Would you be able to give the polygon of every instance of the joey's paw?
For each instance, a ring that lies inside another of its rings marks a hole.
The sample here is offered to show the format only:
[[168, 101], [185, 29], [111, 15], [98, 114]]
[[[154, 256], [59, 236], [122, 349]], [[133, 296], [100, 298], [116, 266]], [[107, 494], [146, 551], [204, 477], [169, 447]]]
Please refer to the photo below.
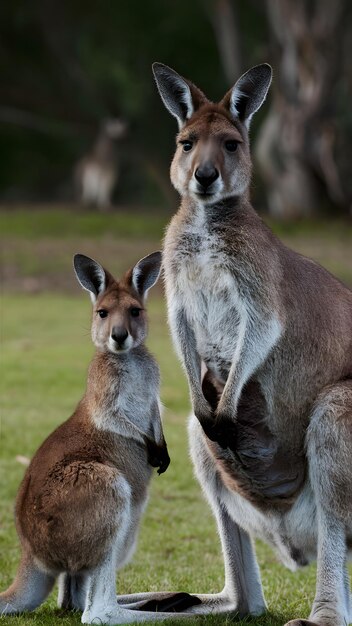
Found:
[[159, 464], [157, 472], [159, 475], [165, 472], [167, 469], [170, 463], [170, 458], [168, 452], [168, 451], [166, 443], [160, 450]]
[[170, 459], [166, 443], [162, 445], [158, 445], [153, 441], [147, 438], [146, 442], [147, 446], [148, 458], [148, 463], [153, 467], [158, 468], [158, 474], [164, 473], [167, 469], [170, 463]]

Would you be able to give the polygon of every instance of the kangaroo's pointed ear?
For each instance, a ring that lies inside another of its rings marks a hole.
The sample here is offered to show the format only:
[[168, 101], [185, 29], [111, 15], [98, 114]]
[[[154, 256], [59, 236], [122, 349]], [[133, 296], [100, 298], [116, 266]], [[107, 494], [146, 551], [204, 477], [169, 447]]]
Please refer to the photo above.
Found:
[[133, 286], [141, 298], [144, 299], [148, 291], [157, 281], [160, 275], [162, 259], [162, 255], [160, 251], [156, 251], [138, 261], [138, 262], [132, 269], [131, 281]]
[[74, 270], [78, 281], [84, 289], [90, 292], [92, 302], [95, 303], [97, 298], [106, 288], [108, 277], [107, 273], [99, 263], [87, 256], [80, 254], [75, 254], [73, 260]]
[[207, 102], [205, 95], [194, 85], [189, 81], [185, 79], [176, 72], [167, 66], [163, 64], [155, 62], [152, 67], [155, 80], [162, 100], [165, 106], [168, 110], [178, 121], [179, 129], [183, 127], [187, 120], [193, 115], [194, 111], [198, 109], [201, 104]]
[[228, 108], [231, 114], [242, 122], [248, 128], [250, 124], [253, 114], [260, 108], [264, 101], [268, 92], [272, 78], [272, 67], [268, 64], [261, 64], [252, 68], [240, 77], [234, 86], [225, 96], [220, 104]]

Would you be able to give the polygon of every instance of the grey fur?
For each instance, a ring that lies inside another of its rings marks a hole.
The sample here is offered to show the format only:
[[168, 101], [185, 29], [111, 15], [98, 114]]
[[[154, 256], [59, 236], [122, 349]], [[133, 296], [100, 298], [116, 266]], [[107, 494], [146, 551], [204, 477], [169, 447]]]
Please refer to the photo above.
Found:
[[172, 69], [160, 63], [153, 63], [153, 72], [160, 95], [166, 107], [169, 111], [177, 120], [180, 127], [190, 118], [193, 112], [192, 98], [190, 88], [186, 81]]
[[[251, 206], [248, 192], [251, 170], [247, 128], [250, 117], [261, 103], [270, 83], [270, 71], [266, 69], [263, 76], [252, 69], [240, 79], [241, 90], [248, 86], [245, 77], [253, 79], [254, 104], [229, 120], [232, 109], [232, 89], [219, 104], [208, 103], [200, 108], [193, 99], [194, 115], [186, 121], [178, 136], [180, 141], [171, 168], [171, 180], [182, 197], [181, 207], [167, 229], [164, 246], [164, 267], [170, 326], [175, 344], [187, 374], [194, 413], [190, 422], [190, 446], [196, 474], [217, 520], [225, 561], [225, 588], [220, 594], [205, 596], [197, 594], [203, 604], [190, 609], [193, 614], [214, 611], [259, 614], [265, 611], [265, 603], [250, 537], [259, 537], [271, 545], [286, 566], [293, 570], [318, 556], [317, 588], [309, 623], [313, 626], [345, 626], [352, 620], [346, 560], [352, 537], [352, 292], [316, 263], [286, 248], [263, 223]], [[195, 182], [195, 171], [205, 158], [220, 174], [203, 195]], [[230, 156], [226, 150], [226, 137], [239, 143]], [[191, 148], [184, 153], [181, 141], [191, 142]], [[298, 626], [306, 621], [294, 620], [290, 626]]]
[[254, 67], [249, 70], [239, 78], [231, 91], [231, 104], [230, 108], [233, 115], [248, 126], [254, 113], [256, 113], [262, 105], [267, 95], [272, 79], [272, 69], [269, 64], [262, 64]]
[[134, 267], [132, 273], [132, 281], [135, 288], [139, 295], [145, 300], [148, 291], [157, 281], [159, 277], [161, 269], [162, 256], [160, 251], [152, 253], [141, 259]]
[[73, 263], [74, 265], [74, 269], [77, 279], [83, 288], [91, 293], [95, 299], [105, 288], [105, 270], [99, 263], [87, 256], [80, 254], [75, 254]]

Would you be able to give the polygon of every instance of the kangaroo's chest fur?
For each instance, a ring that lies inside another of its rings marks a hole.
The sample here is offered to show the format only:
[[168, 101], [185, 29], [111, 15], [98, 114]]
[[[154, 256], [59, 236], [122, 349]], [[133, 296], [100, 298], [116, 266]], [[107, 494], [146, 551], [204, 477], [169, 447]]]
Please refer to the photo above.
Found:
[[[233, 207], [234, 217], [206, 214], [205, 208], [176, 215], [166, 233], [164, 254], [165, 276], [171, 329], [176, 339], [179, 333], [177, 311], [182, 310], [193, 335], [196, 351], [206, 366], [212, 397], [211, 383], [215, 383], [215, 390], [223, 389], [231, 373], [238, 370], [248, 374], [237, 403], [237, 424], [238, 430], [236, 455], [218, 450], [214, 452], [224, 485], [261, 507], [267, 504], [275, 506], [284, 500], [290, 507], [304, 481], [305, 467], [304, 441], [311, 408], [318, 393], [326, 385], [346, 375], [344, 363], [350, 352], [346, 339], [350, 308], [328, 305], [323, 291], [335, 291], [350, 302], [350, 294], [321, 268], [310, 261], [288, 252], [253, 214], [254, 210], [246, 206], [236, 218], [237, 207]], [[341, 319], [339, 334], [332, 333], [337, 316]], [[323, 314], [323, 322], [316, 324]], [[319, 367], [324, 362], [328, 367]]]
[[225, 382], [230, 368], [239, 334], [241, 333], [245, 320], [244, 302], [239, 292], [237, 281], [229, 265], [229, 258], [223, 242], [217, 232], [211, 232], [207, 226], [204, 216], [200, 215], [182, 227], [174, 238], [171, 232], [170, 245], [172, 252], [172, 261], [167, 258], [171, 255], [167, 235], [166, 242], [166, 284], [169, 295], [169, 307], [182, 306], [185, 311], [189, 322], [195, 334], [197, 349], [207, 367], [223, 382]]
[[[274, 344], [280, 332], [280, 326], [278, 306], [275, 302], [275, 294], [267, 289], [263, 268], [255, 259], [255, 251], [244, 229], [236, 225], [231, 230], [219, 220], [210, 220], [203, 207], [188, 220], [175, 221], [169, 228], [165, 241], [165, 272], [169, 311], [182, 308], [194, 333], [198, 352], [206, 366], [221, 382], [225, 383], [234, 358], [240, 358], [240, 350], [245, 332], [254, 352], [268, 349], [262, 343]], [[262, 326], [265, 327], [265, 335], [260, 336]]]
[[[249, 378], [252, 382], [251, 386], [246, 385], [237, 409], [237, 422], [239, 430], [237, 456], [223, 454], [216, 445], [214, 455], [224, 482], [231, 490], [242, 493], [247, 499], [262, 507], [269, 503], [278, 504], [283, 497], [285, 506], [292, 504], [292, 499], [302, 483], [303, 473], [302, 459], [296, 464], [300, 466], [297, 472], [286, 452], [285, 438], [281, 441], [270, 431], [275, 419], [272, 399], [262, 387], [263, 378], [255, 368], [255, 364], [264, 360], [279, 340], [282, 330], [280, 305], [274, 287], [268, 288], [271, 282], [275, 286], [275, 281], [270, 273], [276, 271], [274, 251], [263, 258], [257, 255], [253, 238], [239, 226], [222, 228], [221, 223], [207, 219], [203, 211], [188, 220], [171, 224], [165, 240], [165, 272], [171, 330], [178, 332], [173, 326], [175, 310], [182, 309], [194, 334], [196, 349], [208, 372], [210, 384], [213, 380], [223, 388], [233, 367], [252, 372]], [[280, 486], [270, 490], [263, 488], [270, 476], [274, 481], [278, 475]], [[203, 384], [203, 392], [211, 404]], [[303, 432], [298, 438], [303, 442]], [[244, 462], [238, 462], [239, 455]]]

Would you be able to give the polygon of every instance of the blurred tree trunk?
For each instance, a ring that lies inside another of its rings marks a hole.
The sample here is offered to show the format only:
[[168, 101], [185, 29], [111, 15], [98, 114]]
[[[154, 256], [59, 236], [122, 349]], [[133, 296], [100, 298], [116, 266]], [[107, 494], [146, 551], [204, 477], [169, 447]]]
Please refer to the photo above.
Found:
[[235, 3], [230, 0], [203, 0], [203, 6], [214, 31], [215, 39], [219, 54], [220, 62], [226, 79], [229, 86], [232, 86], [241, 73], [241, 49], [237, 15]]
[[343, 192], [335, 157], [336, 129], [334, 122], [335, 86], [339, 74], [342, 32], [345, 0], [266, 0], [268, 21], [272, 39], [275, 74], [271, 109], [260, 130], [255, 151], [262, 175], [266, 184], [269, 210], [273, 216], [286, 219], [317, 214], [323, 205], [330, 204], [343, 206], [347, 203]]
[[213, 26], [220, 58], [224, 73], [230, 87], [236, 81], [241, 73], [240, 36], [239, 38], [238, 22], [235, 5], [229, 0], [215, 0], [213, 7], [211, 19]]

